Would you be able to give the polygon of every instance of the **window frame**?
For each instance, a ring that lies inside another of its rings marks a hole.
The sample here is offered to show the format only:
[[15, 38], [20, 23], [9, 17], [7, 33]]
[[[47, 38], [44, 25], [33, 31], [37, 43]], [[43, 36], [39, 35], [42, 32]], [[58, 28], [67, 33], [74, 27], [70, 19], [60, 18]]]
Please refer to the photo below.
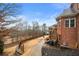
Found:
[[71, 20], [74, 20], [74, 26], [72, 27], [76, 27], [76, 18], [71, 18], [70, 21], [70, 28], [71, 26]]
[[[75, 28], [76, 26], [76, 18], [72, 18], [69, 18], [65, 19], [65, 27], [67, 28]], [[71, 27], [71, 20], [73, 19], [74, 21], [74, 25], [75, 26]], [[68, 20], [69, 22], [68, 27], [66, 27], [66, 20]]]
[[71, 27], [69, 25], [68, 23], [68, 27], [67, 27], [66, 23], [67, 19], [70, 24], [68, 17], [66, 20], [65, 18], [65, 27], [67, 28]]

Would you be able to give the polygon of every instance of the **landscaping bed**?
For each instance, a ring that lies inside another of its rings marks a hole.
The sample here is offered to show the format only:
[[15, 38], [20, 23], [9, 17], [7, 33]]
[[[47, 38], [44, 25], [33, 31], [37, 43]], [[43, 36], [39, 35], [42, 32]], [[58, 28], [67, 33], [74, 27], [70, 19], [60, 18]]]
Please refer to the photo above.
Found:
[[69, 49], [57, 47], [48, 45], [49, 44], [44, 44], [42, 48], [42, 56], [79, 56], [79, 49]]

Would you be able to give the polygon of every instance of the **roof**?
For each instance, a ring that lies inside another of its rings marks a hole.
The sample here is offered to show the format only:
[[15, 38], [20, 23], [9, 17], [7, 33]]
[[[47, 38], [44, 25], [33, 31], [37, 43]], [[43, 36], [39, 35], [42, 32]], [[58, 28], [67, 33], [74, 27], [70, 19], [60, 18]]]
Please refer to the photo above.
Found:
[[69, 8], [67, 9], [63, 10], [65, 11], [59, 16], [73, 16], [77, 14], [77, 13], [73, 11]]
[[79, 12], [75, 11], [70, 8], [68, 8], [64, 10], [63, 13], [62, 13], [55, 19], [57, 20], [62, 17], [71, 17], [77, 15]]
[[57, 24], [55, 24], [49, 27], [50, 28], [56, 28], [57, 26]]

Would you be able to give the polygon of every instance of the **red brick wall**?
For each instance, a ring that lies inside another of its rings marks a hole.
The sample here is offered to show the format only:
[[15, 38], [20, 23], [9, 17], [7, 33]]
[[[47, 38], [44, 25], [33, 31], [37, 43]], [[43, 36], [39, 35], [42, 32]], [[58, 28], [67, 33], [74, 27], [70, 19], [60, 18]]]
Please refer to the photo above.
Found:
[[60, 36], [61, 34], [61, 22], [58, 22], [57, 25], [57, 32]]
[[[61, 24], [62, 26], [61, 22], [58, 21], [57, 25], [57, 29], [58, 39], [60, 45], [61, 43]], [[61, 19], [60, 18], [60, 20], [61, 20]]]
[[58, 28], [60, 31], [56, 32], [58, 33], [61, 32], [61, 37], [60, 41], [62, 45], [64, 42], [67, 43], [70, 48], [76, 48], [76, 44], [77, 36], [77, 32], [76, 28], [71, 28], [65, 27], [65, 18], [61, 19], [61, 25], [62, 23], [61, 27], [61, 31], [60, 29], [60, 27], [58, 27]]
[[[61, 24], [59, 23], [58, 22], [57, 31], [58, 35], [61, 35], [61, 38], [60, 41], [62, 45], [65, 41], [69, 46], [69, 47], [74, 48], [78, 47], [77, 46], [77, 42], [79, 47], [79, 15], [77, 15], [76, 18], [76, 27], [75, 28], [71, 28], [65, 27], [65, 18], [62, 18], [61, 20]], [[78, 11], [79, 11], [79, 3], [75, 3], [71, 4], [73, 10]], [[60, 24], [60, 26], [58, 25]], [[71, 8], [71, 7], [70, 6], [70, 8]]]
[[78, 48], [79, 46], [79, 15], [77, 15], [77, 22], [76, 20], [77, 26], [77, 36]]

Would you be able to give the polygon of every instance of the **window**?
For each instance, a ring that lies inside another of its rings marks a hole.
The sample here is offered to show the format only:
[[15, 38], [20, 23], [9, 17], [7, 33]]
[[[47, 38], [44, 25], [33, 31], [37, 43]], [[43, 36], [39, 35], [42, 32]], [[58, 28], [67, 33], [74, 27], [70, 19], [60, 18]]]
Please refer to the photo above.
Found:
[[70, 27], [74, 27], [75, 23], [75, 22], [74, 19], [70, 20]]
[[69, 27], [69, 20], [65, 20], [65, 27]]
[[70, 18], [66, 20], [65, 21], [65, 27], [70, 27], [68, 28], [72, 27], [75, 27], [76, 25], [76, 19], [74, 18]]

